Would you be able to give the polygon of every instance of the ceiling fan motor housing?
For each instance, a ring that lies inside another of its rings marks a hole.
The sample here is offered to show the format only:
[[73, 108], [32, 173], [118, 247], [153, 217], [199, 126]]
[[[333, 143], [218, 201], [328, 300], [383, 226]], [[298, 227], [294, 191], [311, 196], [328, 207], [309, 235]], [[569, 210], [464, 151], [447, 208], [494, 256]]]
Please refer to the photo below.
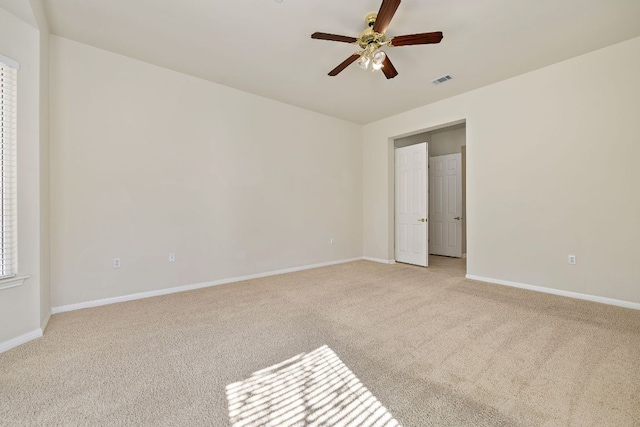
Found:
[[371, 13], [365, 16], [365, 23], [367, 24], [367, 28], [360, 33], [357, 43], [361, 48], [366, 49], [374, 50], [385, 44], [387, 40], [385, 33], [378, 33], [372, 30], [377, 17], [377, 13]]
[[373, 27], [375, 23], [377, 17], [377, 13], [373, 12], [366, 15], [365, 20], [366, 25], [369, 27]]

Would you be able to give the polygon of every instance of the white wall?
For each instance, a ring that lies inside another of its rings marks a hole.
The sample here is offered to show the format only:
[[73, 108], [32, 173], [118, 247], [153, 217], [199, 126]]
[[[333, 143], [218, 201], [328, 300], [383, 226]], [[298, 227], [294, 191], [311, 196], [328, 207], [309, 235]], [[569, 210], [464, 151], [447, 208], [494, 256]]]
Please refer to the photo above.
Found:
[[40, 204], [39, 208], [40, 222], [40, 323], [44, 331], [51, 315], [50, 288], [50, 163], [50, 142], [49, 109], [49, 27], [41, 0], [29, 0], [34, 20], [39, 30], [39, 66], [40, 76], [39, 83], [40, 87], [39, 96], [39, 126], [40, 132], [39, 137], [40, 141], [39, 152], [40, 180]]
[[[364, 168], [363, 232], [365, 256], [388, 259], [393, 258], [393, 138], [466, 119], [467, 139], [467, 169], [468, 273], [472, 275], [640, 303], [640, 267], [638, 263], [640, 235], [640, 167], [639, 120], [640, 98], [640, 37], [619, 44], [365, 126], [363, 146]], [[571, 267], [567, 261], [568, 254], [577, 254], [578, 264]]]
[[462, 146], [466, 145], [466, 127], [464, 126], [433, 132], [430, 138], [429, 157], [451, 154], [462, 152]]
[[18, 76], [17, 157], [18, 207], [18, 276], [30, 276], [21, 286], [0, 291], [0, 349], [4, 349], [14, 341], [19, 342], [24, 335], [37, 336], [41, 323], [41, 267], [40, 263], [41, 239], [41, 221], [45, 221], [41, 216], [40, 187], [41, 183], [40, 144], [40, 61], [39, 42], [40, 34], [38, 29], [0, 8], [0, 53], [19, 62], [20, 66]]
[[[51, 131], [52, 303], [54, 307], [87, 301], [357, 257], [362, 255], [362, 127], [219, 85], [54, 36], [51, 40]], [[113, 269], [112, 258], [121, 257], [122, 268]], [[168, 263], [169, 252], [176, 252], [177, 262]], [[336, 245], [328, 245], [331, 236], [336, 237]]]
[[432, 131], [424, 132], [414, 135], [395, 139], [394, 144], [395, 148], [407, 146], [427, 141], [429, 144], [429, 157], [458, 153], [462, 152], [461, 147], [466, 144], [466, 127], [464, 123]]

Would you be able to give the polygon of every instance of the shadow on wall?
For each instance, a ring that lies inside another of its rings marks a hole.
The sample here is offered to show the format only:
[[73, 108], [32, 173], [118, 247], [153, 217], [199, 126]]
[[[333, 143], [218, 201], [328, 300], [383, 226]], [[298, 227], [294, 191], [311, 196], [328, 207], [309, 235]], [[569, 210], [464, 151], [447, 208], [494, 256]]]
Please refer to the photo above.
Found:
[[395, 427], [400, 425], [385, 408], [357, 378], [328, 346], [323, 346], [311, 352], [300, 354], [281, 363], [256, 372], [248, 379], [228, 385], [226, 389], [230, 419], [232, 427], [249, 426], [359, 426]]

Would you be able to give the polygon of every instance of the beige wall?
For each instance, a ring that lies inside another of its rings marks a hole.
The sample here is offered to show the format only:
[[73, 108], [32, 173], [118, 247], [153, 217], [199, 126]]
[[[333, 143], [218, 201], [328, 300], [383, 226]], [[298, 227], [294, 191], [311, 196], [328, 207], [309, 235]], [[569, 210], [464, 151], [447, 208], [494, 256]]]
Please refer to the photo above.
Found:
[[40, 140], [39, 153], [40, 175], [40, 205], [39, 210], [40, 220], [40, 325], [45, 328], [51, 314], [50, 291], [50, 167], [50, 146], [49, 107], [49, 27], [41, 0], [30, 0], [31, 10], [39, 30], [39, 69], [40, 75], [39, 108]]
[[427, 141], [429, 144], [429, 157], [457, 153], [461, 153], [461, 147], [466, 144], [466, 125], [463, 123], [432, 131], [422, 132], [415, 135], [395, 139], [394, 144], [395, 147], [403, 147]]
[[40, 115], [40, 55], [39, 51], [40, 35], [38, 29], [19, 19], [0, 8], [0, 53], [19, 62], [21, 67], [18, 74], [17, 157], [18, 206], [18, 276], [30, 276], [21, 286], [0, 291], [0, 346], [6, 342], [36, 331], [41, 327], [41, 268], [40, 261], [41, 241], [41, 210], [40, 187], [41, 183], [40, 158], [40, 134], [41, 130]]
[[466, 126], [462, 126], [457, 126], [452, 129], [445, 129], [433, 132], [431, 132], [431, 135], [428, 139], [430, 143], [429, 150], [429, 157], [451, 154], [462, 152], [462, 148], [466, 143]]
[[[357, 257], [362, 255], [362, 127], [239, 91], [54, 36], [51, 40], [52, 232], [52, 303], [54, 307], [87, 301]], [[112, 258], [121, 257], [122, 268], [113, 269]], [[176, 263], [168, 263], [169, 252], [176, 252]], [[336, 238], [336, 245], [329, 245], [330, 236]]]
[[[363, 146], [364, 167], [363, 234], [365, 256], [388, 259], [393, 258], [393, 138], [467, 119], [467, 179], [468, 273], [477, 276], [640, 303], [640, 270], [638, 263], [640, 232], [640, 193], [637, 189], [640, 173], [637, 162], [640, 157], [640, 123], [637, 119], [640, 102], [640, 37], [598, 51], [365, 126]], [[568, 254], [577, 254], [578, 264], [572, 267], [567, 261]]]

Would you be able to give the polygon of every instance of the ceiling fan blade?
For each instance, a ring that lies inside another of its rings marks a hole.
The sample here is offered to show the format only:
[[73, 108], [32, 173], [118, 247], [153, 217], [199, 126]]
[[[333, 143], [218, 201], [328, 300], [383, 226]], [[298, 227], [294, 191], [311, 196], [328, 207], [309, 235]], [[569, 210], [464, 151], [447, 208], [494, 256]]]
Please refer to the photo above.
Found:
[[386, 56], [385, 61], [384, 59], [382, 70], [385, 75], [387, 79], [391, 79], [397, 76], [398, 72], [393, 65], [390, 60], [388, 56]]
[[431, 32], [429, 33], [425, 33], [415, 34], [400, 36], [393, 37], [389, 42], [390, 46], [403, 46], [412, 45], [431, 44], [435, 44], [439, 43], [443, 38], [443, 32]]
[[372, 30], [378, 33], [385, 33], [395, 13], [401, 2], [401, 0], [383, 0], [374, 25]]
[[327, 74], [330, 76], [335, 76], [341, 72], [347, 67], [358, 59], [361, 56], [358, 54], [353, 54], [330, 72]]
[[355, 43], [358, 39], [354, 37], [350, 37], [346, 36], [330, 34], [328, 33], [316, 32], [311, 35], [311, 39], [318, 39], [322, 40], [335, 41], [349, 43]]

